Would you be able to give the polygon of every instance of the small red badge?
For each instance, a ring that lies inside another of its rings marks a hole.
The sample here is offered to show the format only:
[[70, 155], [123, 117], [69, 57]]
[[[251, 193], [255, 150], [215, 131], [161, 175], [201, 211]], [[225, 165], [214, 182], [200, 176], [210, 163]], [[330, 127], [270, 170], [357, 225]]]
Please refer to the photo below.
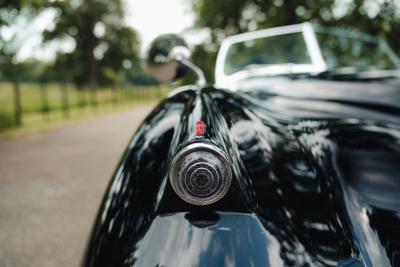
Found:
[[196, 134], [199, 135], [204, 135], [205, 131], [205, 125], [203, 121], [200, 121], [196, 122]]

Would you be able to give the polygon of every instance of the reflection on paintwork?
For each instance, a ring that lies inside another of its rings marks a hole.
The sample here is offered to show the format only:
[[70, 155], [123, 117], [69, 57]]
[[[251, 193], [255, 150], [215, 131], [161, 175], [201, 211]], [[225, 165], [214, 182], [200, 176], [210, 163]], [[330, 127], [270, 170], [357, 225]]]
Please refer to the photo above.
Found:
[[177, 213], [157, 217], [153, 222], [150, 228], [143, 239], [138, 243], [127, 262], [133, 266], [253, 266], [283, 266], [283, 263], [279, 255], [280, 251], [280, 246], [277, 240], [267, 231], [263, 227], [259, 220], [253, 215], [229, 213], [219, 213], [219, 219], [214, 225], [207, 227], [198, 227], [185, 218], [185, 213]]
[[[274, 95], [266, 90], [236, 93], [208, 88], [197, 91], [189, 87], [173, 95], [157, 107], [136, 133], [122, 159], [104, 199], [85, 257], [84, 266], [354, 266], [400, 266], [400, 197], [399, 163], [400, 153], [400, 103], [384, 97], [379, 105], [370, 105], [379, 94], [376, 88], [365, 86], [363, 95], [357, 102], [353, 94], [333, 95], [313, 94], [312, 89], [299, 100], [293, 95]], [[226, 196], [218, 202], [205, 207], [194, 206], [184, 202], [174, 193], [168, 181], [168, 167], [172, 156], [189, 143], [202, 141], [216, 145], [228, 155], [233, 174], [231, 186]], [[202, 121], [208, 126], [204, 136], [197, 136], [195, 126], [196, 121]], [[276, 99], [293, 104], [289, 109], [277, 105]], [[389, 90], [398, 97], [391, 84], [386, 89], [381, 84], [383, 95]]]

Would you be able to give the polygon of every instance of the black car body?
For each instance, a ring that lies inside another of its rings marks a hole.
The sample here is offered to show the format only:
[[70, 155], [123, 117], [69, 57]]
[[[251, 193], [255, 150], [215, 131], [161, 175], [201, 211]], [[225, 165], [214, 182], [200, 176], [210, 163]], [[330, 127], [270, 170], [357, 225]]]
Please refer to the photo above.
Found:
[[[179, 89], [158, 105], [138, 129], [130, 142], [112, 179], [100, 209], [84, 261], [85, 266], [400, 266], [400, 82], [396, 70], [339, 72], [327, 68], [313, 71], [250, 75], [236, 80], [225, 78], [217, 80], [216, 86], [186, 86]], [[198, 143], [216, 146], [225, 154], [232, 173], [229, 189], [221, 199], [209, 205], [194, 205], [183, 200], [173, 189], [170, 180], [171, 161], [185, 147]], [[199, 121], [204, 128], [200, 132], [196, 125]], [[305, 24], [295, 27], [312, 27]], [[224, 83], [232, 88], [224, 88]]]

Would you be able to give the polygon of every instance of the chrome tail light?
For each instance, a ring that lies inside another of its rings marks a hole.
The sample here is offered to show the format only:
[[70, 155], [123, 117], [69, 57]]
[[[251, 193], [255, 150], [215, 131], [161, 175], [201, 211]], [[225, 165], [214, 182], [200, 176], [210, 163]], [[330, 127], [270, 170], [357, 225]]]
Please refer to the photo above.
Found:
[[225, 196], [230, 186], [232, 178], [231, 168], [227, 159], [223, 152], [217, 147], [213, 145], [202, 143], [193, 143], [183, 148], [172, 160], [169, 173], [169, 178], [172, 186], [177, 195], [182, 199], [187, 202], [194, 205], [208, 205], [216, 202]]

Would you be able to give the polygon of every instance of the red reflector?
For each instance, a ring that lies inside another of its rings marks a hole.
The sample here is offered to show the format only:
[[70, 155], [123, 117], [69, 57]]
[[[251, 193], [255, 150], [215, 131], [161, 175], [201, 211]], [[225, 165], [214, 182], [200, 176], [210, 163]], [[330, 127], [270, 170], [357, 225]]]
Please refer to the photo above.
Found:
[[205, 125], [203, 121], [198, 121], [196, 124], [196, 134], [199, 135], [204, 135], [205, 129]]

